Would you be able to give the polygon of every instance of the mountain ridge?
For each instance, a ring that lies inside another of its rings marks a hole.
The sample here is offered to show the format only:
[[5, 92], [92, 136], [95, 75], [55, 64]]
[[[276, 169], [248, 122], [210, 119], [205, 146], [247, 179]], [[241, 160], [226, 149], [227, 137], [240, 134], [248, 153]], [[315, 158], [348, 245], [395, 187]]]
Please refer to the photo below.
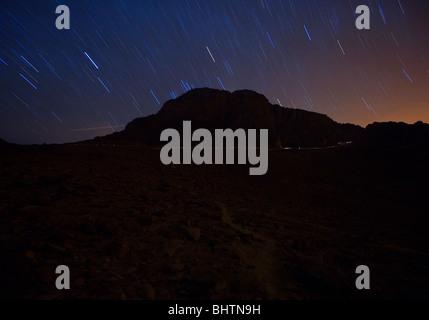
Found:
[[271, 104], [265, 96], [250, 90], [242, 90], [231, 92], [216, 89], [204, 88], [190, 90], [177, 98], [166, 102], [158, 113], [144, 117], [135, 119], [128, 123], [123, 131], [83, 142], [102, 144], [132, 144], [136, 143], [151, 146], [160, 146], [160, 134], [164, 129], [172, 128], [182, 132], [183, 121], [191, 121], [193, 130], [200, 128], [208, 129], [213, 133], [215, 129], [269, 129], [269, 146], [276, 148], [292, 147], [307, 148], [334, 146], [346, 142], [352, 142], [356, 145], [381, 148], [411, 147], [416, 148], [429, 147], [429, 125], [420, 121], [413, 124], [408, 124], [401, 122], [376, 122], [365, 127], [347, 123], [339, 123], [324, 114], [298, 109], [286, 108], [275, 104]]
[[0, 146], [6, 146], [10, 144], [6, 141], [0, 138]]
[[352, 124], [340, 124], [323, 114], [297, 109], [286, 108], [271, 104], [265, 96], [250, 90], [241, 90], [232, 92], [206, 88], [191, 90], [176, 99], [167, 101], [157, 114], [135, 119], [128, 124], [123, 131], [114, 133], [104, 137], [98, 137], [93, 140], [99, 143], [113, 141], [117, 143], [137, 142], [149, 145], [158, 145], [160, 134], [165, 128], [172, 128], [181, 131], [183, 121], [188, 120], [192, 121], [192, 129], [205, 128], [211, 131], [215, 129], [230, 128], [234, 130], [239, 128], [248, 129], [269, 129], [269, 146], [320, 147], [337, 144], [339, 142], [354, 140], [362, 134], [363, 128]]

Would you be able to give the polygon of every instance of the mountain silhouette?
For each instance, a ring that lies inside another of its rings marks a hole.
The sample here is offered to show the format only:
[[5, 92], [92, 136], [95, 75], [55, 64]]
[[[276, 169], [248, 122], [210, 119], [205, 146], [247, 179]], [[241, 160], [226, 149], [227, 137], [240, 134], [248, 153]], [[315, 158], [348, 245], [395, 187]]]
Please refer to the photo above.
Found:
[[184, 120], [192, 121], [192, 129], [203, 128], [210, 130], [230, 128], [234, 130], [239, 128], [248, 129], [269, 129], [269, 146], [312, 147], [320, 147], [334, 145], [340, 142], [353, 140], [361, 136], [364, 129], [355, 125], [337, 123], [325, 115], [297, 109], [286, 108], [271, 104], [266, 97], [253, 91], [247, 90], [236, 91], [232, 93], [215, 89], [204, 88], [191, 90], [174, 100], [167, 101], [157, 114], [142, 118], [138, 118], [129, 123], [124, 131], [115, 133], [105, 137], [94, 139], [98, 142], [112, 141], [116, 143], [137, 142], [149, 145], [155, 145], [159, 144], [160, 133], [167, 128], [173, 128], [181, 132]]
[[4, 140], [0, 138], [0, 147], [3, 147], [9, 145], [9, 143]]
[[351, 124], [339, 124], [326, 115], [298, 109], [287, 108], [271, 104], [264, 95], [248, 90], [243, 90], [232, 92], [206, 88], [202, 88], [189, 91], [176, 99], [167, 101], [157, 114], [135, 119], [128, 124], [124, 130], [104, 137], [97, 137], [92, 141], [98, 143], [141, 143], [147, 145], [160, 145], [160, 133], [167, 128], [173, 128], [182, 133], [183, 121], [192, 121], [192, 129], [205, 128], [213, 132], [217, 129], [269, 129], [269, 147], [324, 147], [336, 145], [339, 143], [352, 141], [356, 144], [378, 147], [394, 147], [399, 145], [406, 146], [410, 145], [425, 146], [429, 140], [429, 125], [419, 122], [413, 125], [392, 122], [384, 123], [375, 123], [364, 128]]
[[419, 121], [412, 125], [401, 122], [394, 122], [374, 123], [367, 126], [364, 133], [363, 142], [366, 145], [381, 148], [395, 148], [399, 147], [404, 148], [404, 147], [421, 148], [429, 148], [429, 125]]

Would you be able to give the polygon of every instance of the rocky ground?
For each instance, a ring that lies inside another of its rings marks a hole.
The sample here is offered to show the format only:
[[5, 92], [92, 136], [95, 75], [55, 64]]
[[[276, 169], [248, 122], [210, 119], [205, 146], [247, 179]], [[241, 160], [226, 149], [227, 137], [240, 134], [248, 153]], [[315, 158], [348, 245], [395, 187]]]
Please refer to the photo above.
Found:
[[[10, 147], [0, 152], [0, 297], [26, 299], [297, 299], [350, 298], [354, 299], [429, 298], [429, 211], [427, 153], [392, 151], [384, 154], [352, 147], [328, 150], [296, 150], [270, 151], [269, 172], [264, 176], [249, 176], [248, 166], [163, 166], [159, 159], [159, 150], [132, 146], [100, 146], [66, 145], [62, 146]], [[71, 269], [71, 290], [60, 291], [55, 288], [55, 267], [64, 264]], [[363, 264], [371, 269], [371, 290], [359, 291], [355, 289], [356, 267]]]

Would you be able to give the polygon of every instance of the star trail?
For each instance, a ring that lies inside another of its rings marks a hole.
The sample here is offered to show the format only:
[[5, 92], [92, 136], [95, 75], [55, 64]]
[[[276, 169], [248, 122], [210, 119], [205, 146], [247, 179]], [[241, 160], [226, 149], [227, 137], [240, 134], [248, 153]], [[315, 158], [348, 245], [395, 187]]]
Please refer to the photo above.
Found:
[[[2, 1], [0, 15], [0, 137], [11, 142], [24, 143], [59, 143], [83, 140], [121, 130], [133, 119], [156, 113], [164, 103], [194, 88], [208, 87], [231, 91], [248, 89], [263, 93], [272, 103], [326, 114], [337, 121], [365, 125], [377, 121], [429, 122], [429, 4], [427, 0], [343, 0], [191, 0], [135, 1], [131, 0], [59, 1], [40, 0], [36, 1]], [[57, 5], [68, 5], [71, 13], [71, 30], [58, 30], [55, 26]], [[357, 30], [355, 8], [365, 4], [371, 9], [371, 30]]]

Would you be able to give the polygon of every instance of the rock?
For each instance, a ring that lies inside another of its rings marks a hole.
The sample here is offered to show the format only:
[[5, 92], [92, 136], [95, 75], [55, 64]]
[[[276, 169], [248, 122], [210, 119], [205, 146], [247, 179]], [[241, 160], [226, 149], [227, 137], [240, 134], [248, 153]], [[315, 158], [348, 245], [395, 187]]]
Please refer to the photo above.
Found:
[[41, 213], [41, 211], [44, 209], [40, 207], [35, 205], [27, 205], [29, 206], [24, 206], [17, 209], [17, 212], [20, 214], [31, 215]]
[[51, 204], [51, 196], [47, 195], [40, 195], [36, 197], [34, 201], [34, 204], [41, 206], [47, 206]]
[[127, 243], [121, 242], [123, 243], [119, 243], [115, 242], [112, 246], [112, 253], [116, 256], [120, 258], [122, 258], [126, 256], [130, 251], [130, 249]]
[[171, 240], [165, 244], [164, 249], [168, 256], [170, 256], [170, 257], [174, 255], [178, 249], [180, 249], [183, 245], [183, 241], [177, 239], [173, 239]]
[[138, 219], [139, 224], [142, 226], [150, 226], [153, 222], [155, 217], [143, 214], [140, 213]]
[[171, 271], [176, 272], [180, 272], [184, 270], [185, 268], [184, 264], [181, 261], [177, 260], [176, 261], [175, 260], [171, 266]]
[[27, 251], [26, 253], [26, 257], [29, 259], [34, 259], [35, 257], [35, 252], [33, 251]]
[[186, 234], [194, 241], [199, 241], [201, 236], [201, 230], [200, 228], [192, 227], [187, 227], [186, 230]]
[[156, 293], [154, 289], [151, 284], [147, 283], [143, 284], [143, 289], [144, 295], [147, 299], [151, 300], [155, 300], [156, 297]]
[[115, 221], [111, 219], [104, 219], [102, 220], [98, 220], [94, 223], [95, 231], [98, 233], [100, 233], [106, 236], [111, 236], [116, 234], [117, 232], [117, 227]]
[[97, 191], [94, 186], [87, 184], [89, 185], [84, 186], [84, 188], [85, 190], [90, 192], [93, 193], [97, 193]]
[[292, 248], [300, 252], [304, 252], [307, 248], [307, 243], [305, 239], [296, 239], [298, 240], [294, 240], [292, 244]]
[[157, 211], [153, 214], [157, 217], [165, 217], [167, 216], [165, 212], [166, 211], [160, 210]]
[[318, 260], [304, 259], [298, 267], [297, 269], [299, 278], [305, 286], [309, 287], [313, 290], [323, 292], [324, 295], [334, 298], [345, 297], [347, 285], [347, 281], [335, 266], [323, 264]]
[[56, 278], [55, 270], [55, 266], [50, 267], [46, 266], [42, 266], [37, 269], [37, 275], [42, 282], [49, 283], [54, 283], [54, 282]]
[[59, 246], [55, 244], [47, 244], [47, 246], [60, 252], [66, 252], [67, 250], [66, 248]]
[[84, 278], [80, 277], [75, 281], [76, 286], [81, 287], [84, 285], [85, 285], [86, 281]]
[[223, 298], [224, 296], [225, 298], [225, 294], [228, 290], [228, 285], [226, 281], [224, 280], [218, 280], [215, 285], [213, 289], [213, 292], [211, 298], [213, 300], [218, 300]]
[[37, 181], [37, 185], [47, 187], [60, 184], [64, 181], [63, 180], [61, 177], [52, 177], [44, 175], [42, 175], [38, 177]]

